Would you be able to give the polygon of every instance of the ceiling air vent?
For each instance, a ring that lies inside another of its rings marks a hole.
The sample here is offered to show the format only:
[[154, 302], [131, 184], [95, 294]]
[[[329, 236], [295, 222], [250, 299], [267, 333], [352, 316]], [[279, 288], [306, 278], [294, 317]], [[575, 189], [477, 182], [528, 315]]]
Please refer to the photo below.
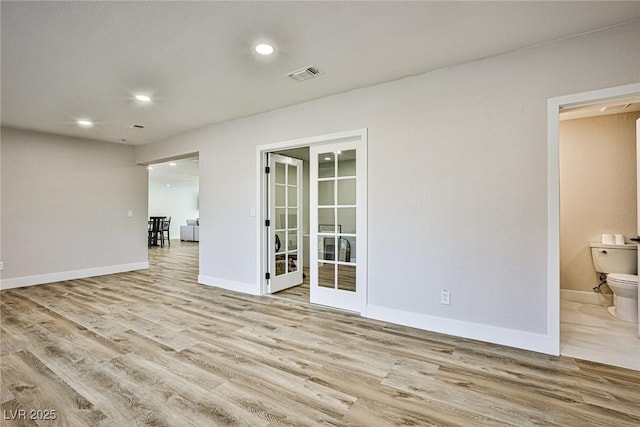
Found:
[[144, 125], [140, 124], [131, 124], [124, 127], [127, 129], [144, 129], [145, 127]]
[[299, 82], [305, 81], [324, 73], [317, 66], [311, 65], [291, 72], [286, 74], [285, 76]]

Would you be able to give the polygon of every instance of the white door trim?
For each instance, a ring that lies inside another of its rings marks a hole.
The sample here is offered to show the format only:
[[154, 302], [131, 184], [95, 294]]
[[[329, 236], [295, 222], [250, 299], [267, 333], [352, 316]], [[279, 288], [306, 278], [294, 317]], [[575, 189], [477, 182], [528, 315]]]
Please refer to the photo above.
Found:
[[590, 91], [558, 97], [549, 98], [547, 104], [548, 133], [547, 150], [547, 161], [548, 173], [547, 177], [548, 193], [548, 226], [547, 237], [548, 241], [547, 272], [547, 336], [549, 340], [549, 344], [546, 349], [549, 354], [560, 355], [560, 218], [559, 157], [559, 112], [561, 107], [589, 104], [632, 96], [640, 95], [640, 82], [621, 86]]
[[[640, 196], [637, 195], [640, 194], [640, 174], [638, 171], [640, 171], [640, 117], [636, 121], [636, 178], [637, 192], [636, 209], [637, 207], [636, 217], [637, 221], [636, 226], [636, 239], [640, 234]], [[638, 322], [638, 335], [640, 338], [640, 322]], [[640, 298], [638, 298], [638, 309], [640, 313]], [[638, 257], [638, 266], [640, 266], [640, 257]]]
[[[256, 146], [256, 207], [256, 229], [257, 243], [256, 247], [257, 277], [257, 281], [260, 285], [260, 295], [268, 294], [267, 283], [264, 276], [266, 269], [266, 255], [264, 250], [267, 237], [265, 224], [266, 214], [265, 210], [267, 206], [265, 189], [266, 183], [264, 169], [266, 158], [266, 153], [275, 151], [308, 146], [354, 140], [361, 140], [364, 144], [365, 151], [363, 153], [366, 157], [367, 137], [368, 133], [366, 128], [358, 129], [316, 136], [283, 141]], [[365, 260], [367, 256], [367, 247], [364, 245], [357, 250], [364, 250]], [[363, 309], [362, 315], [366, 315], [366, 310]], [[364, 209], [365, 216], [367, 207], [365, 204]], [[363, 179], [367, 180], [366, 173]], [[367, 282], [365, 275], [365, 286]], [[366, 296], [365, 297], [365, 308], [366, 306]], [[367, 294], [365, 287], [365, 295]]]

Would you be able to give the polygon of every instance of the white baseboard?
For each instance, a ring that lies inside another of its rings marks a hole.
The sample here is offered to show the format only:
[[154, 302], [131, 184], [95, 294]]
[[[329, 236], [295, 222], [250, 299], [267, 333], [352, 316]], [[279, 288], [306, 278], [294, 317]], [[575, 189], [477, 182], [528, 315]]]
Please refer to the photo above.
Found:
[[0, 289], [4, 290], [43, 284], [105, 275], [125, 272], [145, 269], [149, 269], [149, 262], [144, 262], [116, 265], [78, 270], [59, 272], [47, 274], [20, 277], [0, 280]]
[[368, 318], [389, 322], [454, 336], [466, 338], [554, 355], [557, 355], [557, 348], [558, 344], [550, 335], [540, 334], [463, 321], [432, 316], [392, 309], [368, 304], [366, 313]]
[[607, 294], [591, 292], [581, 291], [568, 290], [560, 289], [560, 295], [561, 301], [576, 302], [580, 303], [587, 304], [599, 305], [608, 306], [613, 304], [613, 294]]
[[247, 283], [239, 282], [203, 275], [198, 275], [198, 283], [209, 286], [211, 286], [243, 293], [254, 295], [260, 295], [260, 286], [253, 283]]

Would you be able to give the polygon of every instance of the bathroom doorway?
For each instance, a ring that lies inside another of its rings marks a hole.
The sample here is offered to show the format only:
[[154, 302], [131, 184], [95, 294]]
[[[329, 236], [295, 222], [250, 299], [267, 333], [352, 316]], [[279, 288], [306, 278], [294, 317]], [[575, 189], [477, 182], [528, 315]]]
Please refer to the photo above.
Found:
[[606, 284], [602, 285], [593, 265], [590, 243], [600, 242], [604, 233], [624, 234], [627, 243], [638, 234], [637, 138], [636, 123], [640, 117], [640, 90], [628, 86], [619, 96], [606, 95], [606, 90], [577, 100], [565, 99], [566, 103], [560, 103], [556, 118], [558, 169], [558, 241], [557, 252], [560, 295], [558, 309], [560, 354], [617, 366], [640, 370], [640, 341], [638, 326], [615, 318], [606, 309], [613, 304], [613, 295]]

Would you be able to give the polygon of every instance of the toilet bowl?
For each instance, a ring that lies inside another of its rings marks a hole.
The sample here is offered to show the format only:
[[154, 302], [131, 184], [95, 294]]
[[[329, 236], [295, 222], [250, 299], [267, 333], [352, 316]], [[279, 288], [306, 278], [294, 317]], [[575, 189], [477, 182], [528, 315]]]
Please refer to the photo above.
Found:
[[615, 317], [623, 321], [633, 323], [638, 323], [638, 276], [630, 274], [611, 273], [607, 275], [607, 284], [611, 289], [614, 295], [614, 305], [608, 308], [609, 313]]
[[615, 317], [626, 322], [638, 323], [638, 260], [637, 256], [638, 244], [615, 245], [598, 243], [591, 243], [590, 246], [595, 269], [603, 278], [606, 274], [606, 282], [614, 294], [614, 305], [608, 308], [609, 313]]

